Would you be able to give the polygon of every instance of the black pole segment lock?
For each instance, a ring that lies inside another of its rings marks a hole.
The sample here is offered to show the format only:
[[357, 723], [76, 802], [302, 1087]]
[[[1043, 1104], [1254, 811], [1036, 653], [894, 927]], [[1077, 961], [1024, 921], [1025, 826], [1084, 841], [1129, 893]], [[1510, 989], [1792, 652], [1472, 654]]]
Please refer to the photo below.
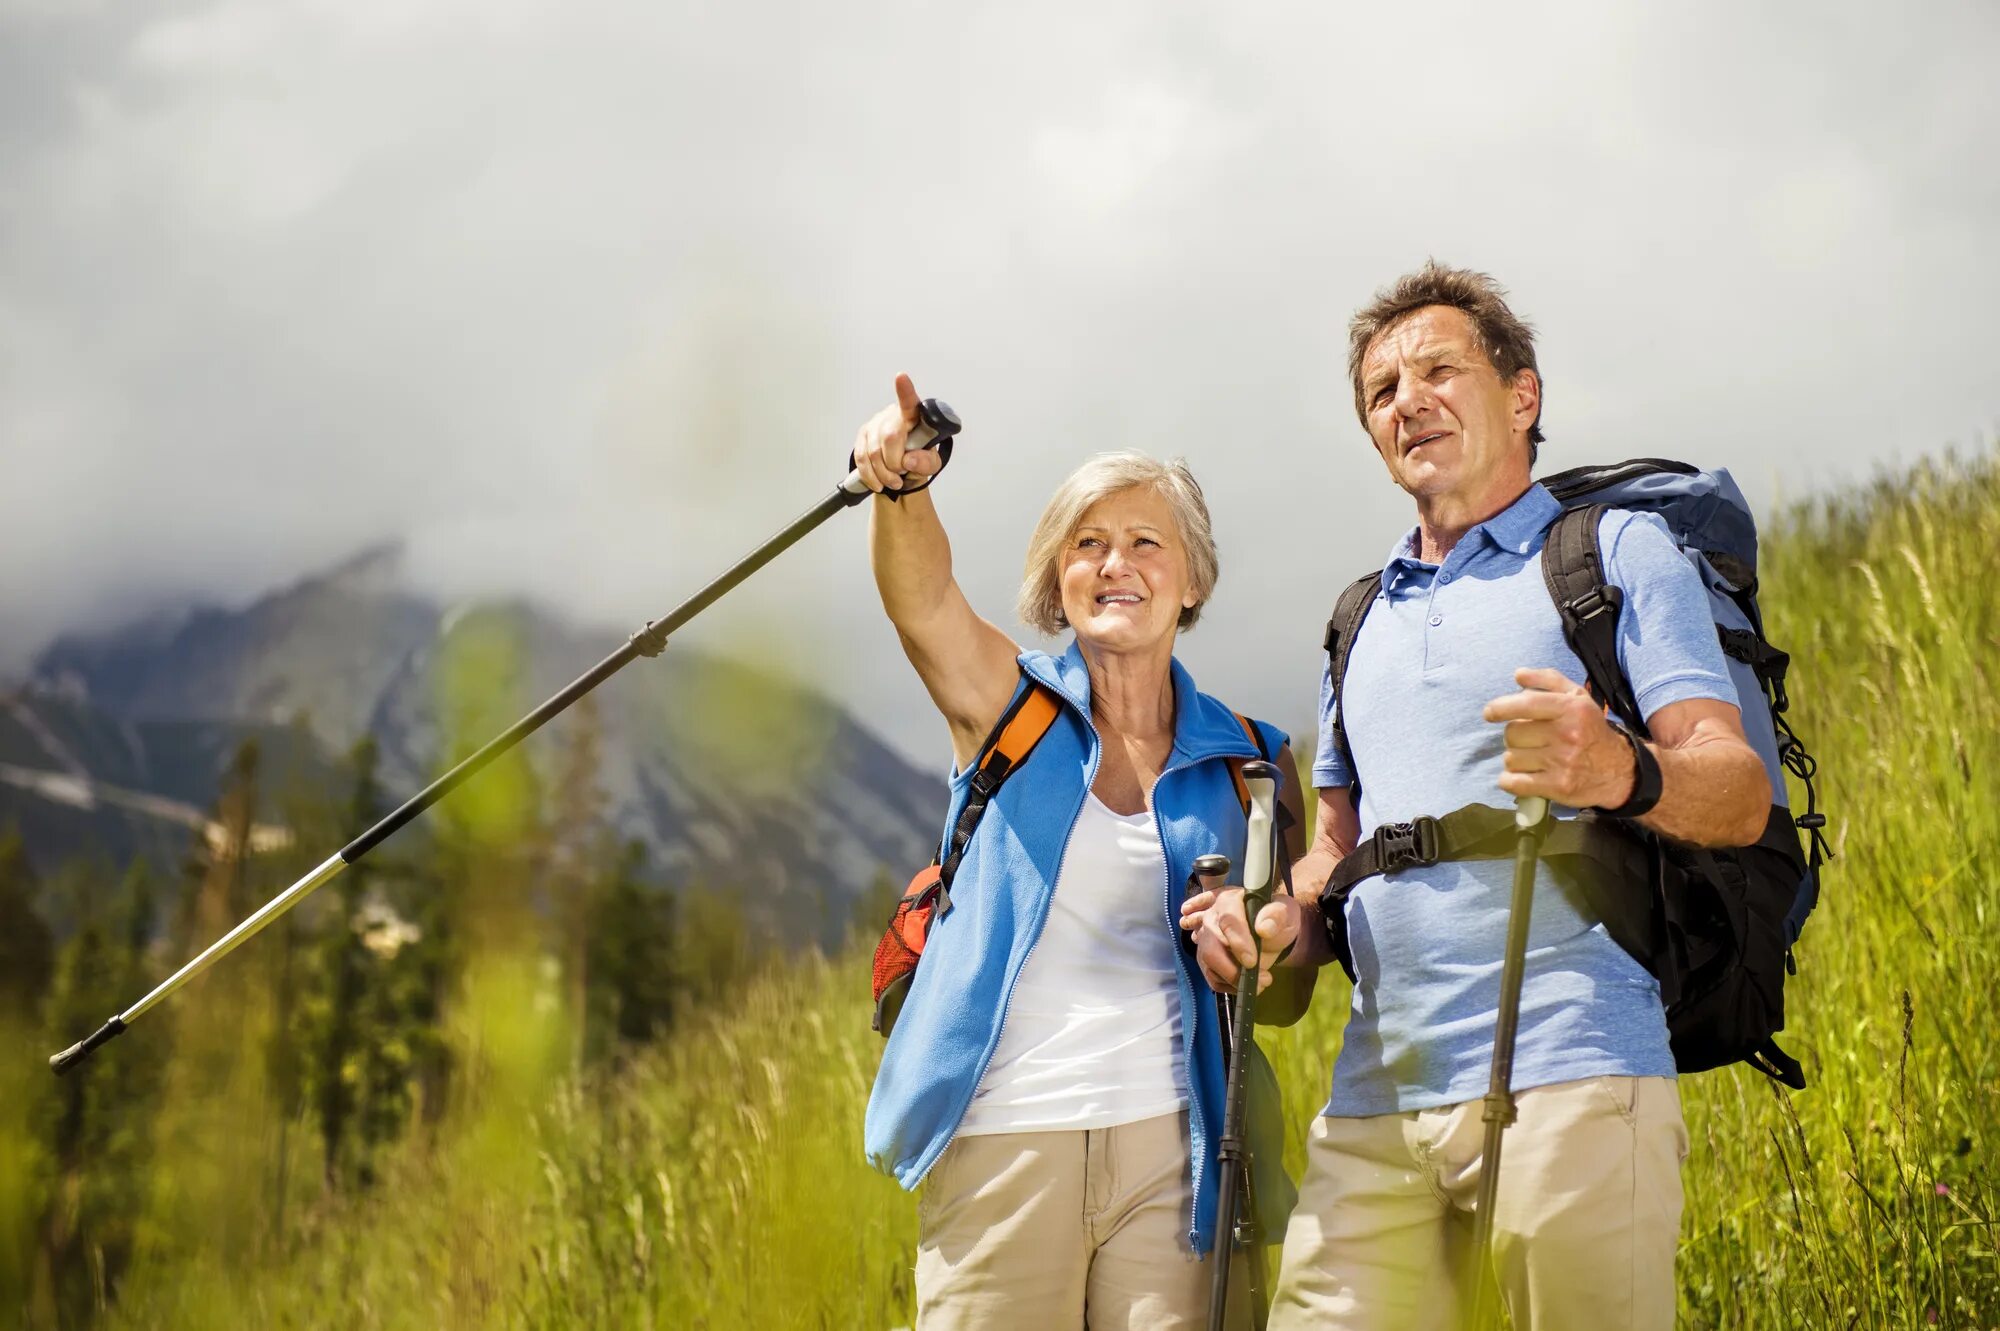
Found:
[[649, 621], [645, 627], [631, 635], [629, 642], [635, 652], [643, 657], [654, 658], [662, 654], [667, 646], [667, 637], [661, 620]]

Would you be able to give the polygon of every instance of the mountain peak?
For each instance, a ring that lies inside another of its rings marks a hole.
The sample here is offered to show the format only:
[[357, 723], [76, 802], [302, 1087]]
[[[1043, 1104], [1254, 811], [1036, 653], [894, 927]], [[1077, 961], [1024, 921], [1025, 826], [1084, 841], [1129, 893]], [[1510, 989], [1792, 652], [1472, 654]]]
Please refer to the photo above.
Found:
[[[175, 733], [195, 721], [217, 736], [251, 725], [291, 730], [301, 718], [325, 760], [367, 734], [379, 744], [382, 782], [392, 790], [414, 790], [433, 778], [463, 742], [478, 742], [597, 660], [615, 639], [516, 597], [441, 603], [405, 585], [402, 543], [386, 541], [236, 609], [205, 607], [175, 622], [130, 625], [90, 639], [61, 639], [39, 658], [37, 677], [65, 685], [62, 696], [118, 725]], [[885, 869], [929, 857], [945, 791], [881, 744], [858, 718], [819, 694], [752, 664], [677, 645], [664, 659], [593, 696], [596, 780], [619, 836], [646, 844], [662, 872], [677, 882], [758, 883], [808, 904], [794, 927], [830, 943], [846, 925], [845, 901], [869, 889]], [[71, 789], [39, 777], [30, 794], [43, 804]], [[564, 750], [559, 735], [533, 747], [545, 763]], [[102, 780], [116, 774], [86, 763], [87, 775]]]
[[403, 590], [406, 570], [406, 544], [400, 537], [370, 545], [322, 571], [308, 575], [288, 590], [331, 589], [366, 597], [386, 595]]

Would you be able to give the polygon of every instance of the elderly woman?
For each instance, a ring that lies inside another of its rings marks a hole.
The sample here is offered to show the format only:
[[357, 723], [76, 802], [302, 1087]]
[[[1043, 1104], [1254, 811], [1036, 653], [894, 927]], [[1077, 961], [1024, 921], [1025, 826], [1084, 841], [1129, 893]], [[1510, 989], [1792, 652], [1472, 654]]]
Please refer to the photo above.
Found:
[[1039, 686], [1058, 701], [1056, 721], [993, 799], [966, 849], [877, 1073], [866, 1119], [869, 1157], [920, 1194], [916, 1282], [923, 1331], [960, 1327], [1191, 1327], [1203, 1323], [1216, 1229], [1216, 1139], [1223, 1107], [1224, 1060], [1214, 1001], [1177, 932], [1182, 890], [1196, 857], [1215, 851], [1241, 864], [1246, 825], [1230, 764], [1272, 752], [1291, 771], [1284, 733], [1259, 722], [1257, 746], [1231, 709], [1198, 690], [1173, 653], [1178, 630], [1193, 626], [1217, 579], [1217, 558], [1204, 499], [1187, 467], [1128, 452], [1093, 458], [1066, 479], [1032, 535], [1018, 611], [1038, 631], [1075, 635], [1062, 656], [1023, 649], [971, 607], [953, 577], [950, 546], [925, 487], [940, 465], [934, 453], [905, 448], [919, 400], [908, 377], [897, 378], [897, 400], [859, 430], [854, 464], [878, 497], [870, 523], [873, 568], [884, 607], [953, 740], [952, 819], [964, 805], [979, 757], [1018, 692]]

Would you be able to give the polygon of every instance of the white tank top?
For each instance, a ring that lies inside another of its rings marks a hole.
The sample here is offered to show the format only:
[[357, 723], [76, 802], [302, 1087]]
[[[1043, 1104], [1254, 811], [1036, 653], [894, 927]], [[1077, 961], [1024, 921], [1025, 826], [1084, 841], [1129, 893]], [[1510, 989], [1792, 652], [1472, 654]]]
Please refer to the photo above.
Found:
[[959, 1128], [960, 1135], [1110, 1127], [1177, 1111], [1188, 1103], [1181, 1047], [1182, 1017], [1174, 936], [1165, 917], [1167, 889], [1164, 853], [1151, 810], [1117, 815], [1090, 793], [1072, 830], [1043, 932], [1017, 977], [997, 1049]]

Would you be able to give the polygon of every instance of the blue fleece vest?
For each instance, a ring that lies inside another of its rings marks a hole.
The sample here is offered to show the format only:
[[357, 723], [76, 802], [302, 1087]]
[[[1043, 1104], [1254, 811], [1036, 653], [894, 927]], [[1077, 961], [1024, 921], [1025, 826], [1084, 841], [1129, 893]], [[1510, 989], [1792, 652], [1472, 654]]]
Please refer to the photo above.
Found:
[[[951, 892], [952, 909], [934, 924], [908, 997], [887, 1043], [866, 1113], [865, 1144], [869, 1161], [913, 1190], [949, 1145], [996, 1049], [1012, 988], [1045, 923], [1064, 851], [1099, 763], [1099, 739], [1089, 719], [1089, 681], [1083, 658], [1074, 642], [1061, 658], [1030, 650], [1018, 657], [1023, 674], [1049, 687], [1064, 705], [1025, 765], [1004, 783], [985, 813], [961, 861]], [[1241, 869], [1247, 827], [1226, 759], [1258, 756], [1230, 708], [1198, 690], [1177, 660], [1171, 670], [1176, 701], [1174, 746], [1153, 792], [1153, 807], [1166, 858], [1158, 926], [1176, 940], [1193, 1169], [1193, 1204], [1187, 1239], [1195, 1252], [1208, 1252], [1214, 1233], [1216, 1150], [1225, 1089], [1222, 1037], [1208, 986], [1179, 940], [1179, 902], [1194, 859], [1206, 853], [1224, 853]], [[952, 776], [946, 836], [970, 793], [970, 770]], [[1274, 758], [1288, 740], [1282, 731], [1259, 721], [1258, 728]]]

